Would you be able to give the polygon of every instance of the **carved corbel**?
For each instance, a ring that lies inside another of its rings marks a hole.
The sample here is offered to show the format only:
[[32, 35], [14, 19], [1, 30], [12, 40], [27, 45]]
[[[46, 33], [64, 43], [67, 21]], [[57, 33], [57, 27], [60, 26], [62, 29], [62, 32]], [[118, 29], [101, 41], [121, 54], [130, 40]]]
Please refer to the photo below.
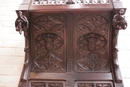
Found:
[[18, 18], [16, 19], [15, 24], [16, 31], [18, 31], [21, 35], [22, 33], [22, 31], [26, 31], [29, 27], [29, 23], [27, 18], [23, 13], [22, 11], [17, 11]]
[[120, 10], [116, 10], [115, 13], [116, 13], [113, 18], [113, 25], [115, 29], [121, 30], [121, 29], [125, 30], [127, 26], [127, 21], [125, 20], [125, 16], [124, 16], [126, 9], [118, 9]]

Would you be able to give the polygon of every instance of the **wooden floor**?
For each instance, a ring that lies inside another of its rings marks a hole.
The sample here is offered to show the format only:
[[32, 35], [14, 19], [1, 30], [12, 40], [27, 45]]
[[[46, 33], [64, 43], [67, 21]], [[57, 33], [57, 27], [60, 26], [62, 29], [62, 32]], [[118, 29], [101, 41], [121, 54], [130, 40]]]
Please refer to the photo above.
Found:
[[[17, 18], [15, 11], [15, 9], [17, 9], [19, 5], [22, 1], [23, 0], [0, 0], [0, 87], [17, 87], [19, 79], [21, 72], [22, 67], [24, 59], [24, 54], [23, 50], [24, 46], [24, 39], [23, 35], [19, 35], [19, 33], [15, 31], [14, 23], [16, 18]], [[119, 41], [118, 39], [119, 45], [118, 43], [119, 51], [119, 62], [121, 69], [122, 74], [125, 87], [130, 87], [130, 28], [128, 25], [128, 27], [125, 31], [121, 30], [119, 34]], [[129, 4], [127, 0], [123, 0], [124, 2], [125, 7], [129, 7], [128, 8], [126, 15], [126, 19], [128, 20], [128, 24], [130, 25], [130, 8]]]

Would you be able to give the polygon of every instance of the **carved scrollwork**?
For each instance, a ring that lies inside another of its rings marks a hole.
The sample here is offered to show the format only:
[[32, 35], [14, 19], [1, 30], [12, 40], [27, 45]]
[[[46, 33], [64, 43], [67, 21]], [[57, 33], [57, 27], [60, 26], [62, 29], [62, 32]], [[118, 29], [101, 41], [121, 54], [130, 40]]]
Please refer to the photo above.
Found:
[[26, 31], [28, 29], [29, 25], [29, 23], [27, 17], [24, 15], [22, 11], [17, 11], [18, 18], [16, 19], [15, 23], [16, 31], [18, 31], [21, 35], [22, 31]]
[[119, 12], [115, 14], [113, 18], [113, 24], [114, 28], [119, 30], [124, 29], [126, 29], [127, 25], [127, 21], [125, 19], [125, 15], [124, 17], [125, 11], [125, 9], [121, 9], [117, 11]]

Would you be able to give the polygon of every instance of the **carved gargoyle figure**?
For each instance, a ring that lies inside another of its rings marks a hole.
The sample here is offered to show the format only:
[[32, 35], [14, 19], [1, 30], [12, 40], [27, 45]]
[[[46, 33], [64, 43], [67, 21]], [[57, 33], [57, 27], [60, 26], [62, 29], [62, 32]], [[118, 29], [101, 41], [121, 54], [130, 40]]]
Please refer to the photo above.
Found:
[[22, 32], [23, 31], [27, 30], [29, 26], [28, 21], [28, 20], [25, 15], [23, 15], [22, 11], [18, 11], [17, 13], [18, 17], [15, 22], [16, 31], [19, 31], [20, 35]]
[[126, 29], [127, 25], [127, 21], [125, 19], [124, 13], [124, 9], [121, 9], [118, 14], [115, 14], [113, 18], [113, 26], [117, 29], [119, 30], [124, 29], [122, 30]]

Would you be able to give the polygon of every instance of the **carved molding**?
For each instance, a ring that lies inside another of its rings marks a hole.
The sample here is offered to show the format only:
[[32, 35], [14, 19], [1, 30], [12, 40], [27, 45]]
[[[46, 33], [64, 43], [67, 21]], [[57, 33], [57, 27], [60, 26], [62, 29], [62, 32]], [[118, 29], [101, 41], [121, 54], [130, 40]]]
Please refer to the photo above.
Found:
[[75, 81], [71, 80], [67, 80], [69, 81], [66, 81], [66, 87], [74, 87], [74, 85]]
[[27, 82], [21, 82], [23, 81], [20, 82], [18, 87], [27, 87]]
[[123, 30], [127, 28], [127, 21], [125, 19], [125, 15], [124, 17], [125, 11], [125, 9], [120, 9], [116, 11], [116, 13], [113, 18], [113, 24], [114, 28], [119, 30], [123, 29]]
[[124, 87], [123, 83], [117, 83], [116, 82], [115, 87]]
[[16, 31], [18, 31], [21, 35], [22, 31], [26, 31], [29, 27], [29, 23], [27, 18], [23, 11], [17, 11], [18, 18], [16, 19], [15, 23]]
[[74, 49], [73, 45], [74, 41], [74, 36], [73, 38], [74, 33], [73, 30], [74, 32], [73, 23], [73, 17], [74, 15], [70, 13], [71, 14], [67, 14], [67, 20], [68, 18], [67, 23], [66, 37], [67, 35], [66, 39], [68, 39], [66, 41], [67, 45], [66, 49], [67, 53], [67, 72], [72, 72], [74, 69], [74, 65], [73, 61], [74, 59], [73, 55]]

